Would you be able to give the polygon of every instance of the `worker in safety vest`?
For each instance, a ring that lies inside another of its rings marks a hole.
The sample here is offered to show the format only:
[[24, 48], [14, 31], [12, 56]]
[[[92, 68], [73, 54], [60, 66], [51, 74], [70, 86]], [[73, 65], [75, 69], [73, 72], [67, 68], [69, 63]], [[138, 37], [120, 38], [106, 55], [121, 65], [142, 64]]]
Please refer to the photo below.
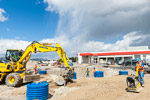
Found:
[[136, 64], [136, 76], [138, 79], [142, 87], [143, 86], [144, 88], [144, 79], [142, 75], [144, 74], [143, 71], [144, 73], [143, 66], [144, 66], [142, 60], [141, 62], [139, 58], [136, 58], [137, 63]]
[[97, 68], [93, 67], [93, 73], [95, 73], [96, 69]]
[[95, 78], [95, 76], [96, 68], [94, 66], [93, 68], [93, 74]]
[[35, 64], [35, 69], [34, 67], [35, 71], [35, 74], [37, 74], [37, 64]]

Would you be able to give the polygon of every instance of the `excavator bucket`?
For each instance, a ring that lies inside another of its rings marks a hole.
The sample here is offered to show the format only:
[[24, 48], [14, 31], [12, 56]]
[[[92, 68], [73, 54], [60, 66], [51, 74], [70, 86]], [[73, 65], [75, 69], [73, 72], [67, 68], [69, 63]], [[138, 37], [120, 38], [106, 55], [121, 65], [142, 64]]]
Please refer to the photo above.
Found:
[[66, 82], [65, 81], [63, 77], [61, 76], [54, 75], [50, 75], [50, 79], [54, 80], [55, 83], [59, 86], [65, 85]]
[[63, 77], [60, 76], [56, 78], [55, 83], [59, 86], [65, 85], [66, 83]]

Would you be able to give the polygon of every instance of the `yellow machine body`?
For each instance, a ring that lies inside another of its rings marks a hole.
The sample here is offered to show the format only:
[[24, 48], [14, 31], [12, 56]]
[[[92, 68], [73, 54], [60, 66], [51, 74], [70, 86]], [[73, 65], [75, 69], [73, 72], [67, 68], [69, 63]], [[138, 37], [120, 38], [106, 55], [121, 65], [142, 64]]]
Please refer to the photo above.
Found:
[[[21, 50], [13, 49], [8, 49], [6, 52], [6, 57], [5, 55], [6, 59], [10, 62], [6, 63], [1, 62], [0, 65], [0, 80], [1, 82], [4, 78], [6, 83], [9, 86], [17, 86], [21, 84], [23, 77], [25, 77], [26, 76], [26, 64], [29, 60], [31, 56], [31, 53], [44, 52], [57, 52], [60, 57], [64, 63], [65, 65], [68, 69], [69, 73], [66, 77], [70, 79], [73, 77], [73, 73], [72, 69], [69, 65], [67, 61], [69, 60], [65, 52], [61, 46], [57, 43], [53, 44], [54, 43], [40, 43], [36, 41], [33, 41], [26, 49], [25, 51]], [[27, 77], [28, 76], [30, 75], [27, 75]], [[33, 81], [35, 80], [30, 80]]]

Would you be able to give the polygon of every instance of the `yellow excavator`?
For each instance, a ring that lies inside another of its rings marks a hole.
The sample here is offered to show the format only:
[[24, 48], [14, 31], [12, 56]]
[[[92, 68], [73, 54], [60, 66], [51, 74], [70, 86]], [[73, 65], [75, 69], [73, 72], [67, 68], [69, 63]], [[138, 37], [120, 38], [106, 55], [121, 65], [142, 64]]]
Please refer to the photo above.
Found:
[[70, 67], [67, 61], [69, 60], [65, 52], [61, 46], [57, 43], [53, 44], [54, 43], [40, 43], [36, 41], [34, 41], [24, 50], [26, 51], [20, 50], [8, 49], [6, 52], [5, 58], [9, 61], [7, 63], [1, 62], [0, 63], [0, 81], [5, 80], [5, 83], [9, 86], [13, 87], [20, 86], [23, 82], [24, 79], [27, 82], [35, 81], [40, 79], [40, 75], [30, 75], [30, 74], [26, 72], [26, 65], [29, 60], [31, 56], [31, 53], [44, 52], [51, 52], [56, 51], [64, 63], [68, 71], [63, 77], [66, 81], [71, 80], [71, 79], [73, 76], [73, 72], [72, 67]]

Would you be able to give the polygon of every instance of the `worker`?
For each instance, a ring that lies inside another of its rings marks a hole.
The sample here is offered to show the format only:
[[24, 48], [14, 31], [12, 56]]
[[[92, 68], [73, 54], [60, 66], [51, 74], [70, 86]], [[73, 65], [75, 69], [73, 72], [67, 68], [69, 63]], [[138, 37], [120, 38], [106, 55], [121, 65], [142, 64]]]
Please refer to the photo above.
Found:
[[144, 80], [142, 76], [144, 74], [143, 71], [144, 73], [143, 66], [143, 62], [139, 60], [141, 59], [137, 58], [136, 59], [136, 63], [137, 61], [136, 66], [136, 79], [137, 77], [142, 87], [143, 86], [144, 88]]
[[19, 59], [17, 54], [16, 53], [12, 54], [15, 56], [13, 58], [15, 63], [16, 61], [17, 63], [18, 59]]
[[37, 64], [35, 64], [35, 69], [34, 67], [35, 71], [35, 74], [37, 74]]
[[89, 72], [90, 72], [88, 68], [88, 66], [86, 72], [86, 77], [89, 77]]
[[97, 68], [93, 67], [93, 73], [95, 73], [96, 69]]
[[59, 62], [60, 66], [62, 63], [60, 60]]

